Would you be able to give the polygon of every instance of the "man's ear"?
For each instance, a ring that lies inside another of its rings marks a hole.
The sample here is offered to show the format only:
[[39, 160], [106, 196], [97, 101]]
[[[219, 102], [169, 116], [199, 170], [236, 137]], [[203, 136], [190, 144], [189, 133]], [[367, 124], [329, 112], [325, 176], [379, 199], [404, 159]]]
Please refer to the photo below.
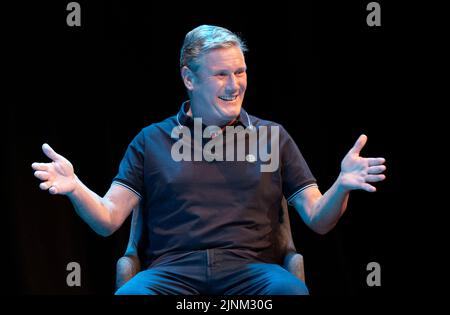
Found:
[[192, 91], [194, 88], [195, 78], [195, 74], [192, 72], [193, 71], [186, 66], [183, 66], [181, 69], [181, 74], [185, 87], [190, 91]]

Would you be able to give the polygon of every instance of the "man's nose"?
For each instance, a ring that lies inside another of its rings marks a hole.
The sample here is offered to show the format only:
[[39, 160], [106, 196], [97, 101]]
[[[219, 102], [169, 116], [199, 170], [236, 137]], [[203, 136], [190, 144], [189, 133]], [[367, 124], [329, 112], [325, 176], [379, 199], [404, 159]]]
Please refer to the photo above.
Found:
[[238, 90], [239, 90], [239, 86], [238, 81], [235, 75], [233, 74], [231, 74], [228, 78], [226, 86], [226, 91], [229, 92], [234, 92]]

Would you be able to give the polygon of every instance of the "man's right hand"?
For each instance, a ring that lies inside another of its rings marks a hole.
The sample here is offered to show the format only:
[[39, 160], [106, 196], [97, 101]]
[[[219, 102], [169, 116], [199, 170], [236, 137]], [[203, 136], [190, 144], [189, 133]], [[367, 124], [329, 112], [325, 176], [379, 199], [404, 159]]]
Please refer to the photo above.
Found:
[[36, 162], [32, 164], [32, 167], [35, 171], [33, 175], [42, 181], [39, 186], [41, 190], [48, 190], [50, 194], [59, 194], [66, 195], [72, 193], [75, 189], [77, 183], [77, 179], [72, 164], [65, 158], [54, 151], [47, 143], [42, 145], [42, 149], [45, 155], [53, 161], [50, 163], [38, 163]]

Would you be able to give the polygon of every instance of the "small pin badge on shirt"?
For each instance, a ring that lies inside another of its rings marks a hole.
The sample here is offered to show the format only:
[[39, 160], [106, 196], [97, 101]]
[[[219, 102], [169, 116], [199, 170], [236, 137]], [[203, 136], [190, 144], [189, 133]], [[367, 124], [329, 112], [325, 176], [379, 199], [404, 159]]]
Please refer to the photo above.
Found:
[[246, 156], [246, 161], [252, 163], [256, 162], [256, 158], [253, 154], [249, 154], [247, 155]]

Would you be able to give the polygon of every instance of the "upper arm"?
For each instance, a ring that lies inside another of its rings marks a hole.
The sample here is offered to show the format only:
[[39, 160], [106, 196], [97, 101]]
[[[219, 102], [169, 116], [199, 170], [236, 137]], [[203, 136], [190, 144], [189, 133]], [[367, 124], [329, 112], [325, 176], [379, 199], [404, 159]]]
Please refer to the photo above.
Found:
[[322, 195], [319, 189], [316, 185], [308, 187], [294, 196], [290, 201], [290, 203], [297, 211], [301, 217], [304, 222], [309, 226], [314, 213], [313, 213], [315, 205]]
[[111, 218], [111, 223], [116, 231], [123, 223], [129, 215], [133, 209], [137, 206], [140, 200], [137, 194], [123, 186], [119, 185], [113, 183], [110, 188], [106, 194], [103, 198], [106, 206], [110, 212]]

